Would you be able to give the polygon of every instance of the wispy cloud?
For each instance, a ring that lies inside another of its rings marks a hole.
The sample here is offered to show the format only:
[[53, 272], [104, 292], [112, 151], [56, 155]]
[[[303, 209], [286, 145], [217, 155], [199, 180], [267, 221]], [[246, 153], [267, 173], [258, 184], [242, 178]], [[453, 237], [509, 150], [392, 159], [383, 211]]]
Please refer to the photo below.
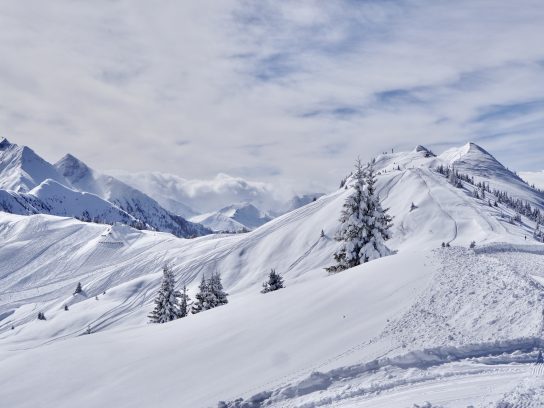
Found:
[[[0, 63], [0, 132], [16, 142], [30, 144], [53, 161], [68, 150], [96, 167], [164, 171], [190, 178], [212, 177], [223, 170], [236, 176], [255, 177], [304, 189], [334, 187], [357, 154], [364, 159], [392, 147], [411, 148], [417, 143], [437, 147], [477, 139], [514, 169], [542, 166], [525, 153], [542, 154], [544, 146], [541, 133], [544, 93], [544, 50], [540, 44], [544, 34], [544, 6], [540, 0], [509, 2], [463, 0], [453, 3], [428, 0], [340, 0], [332, 2], [313, 0], [210, 0], [164, 1], [159, 5], [137, 0], [78, 2], [60, 0], [1, 3], [0, 8], [0, 48], [3, 54]], [[308, 185], [318, 179], [321, 186]], [[516, 143], [516, 150], [504, 147]]]

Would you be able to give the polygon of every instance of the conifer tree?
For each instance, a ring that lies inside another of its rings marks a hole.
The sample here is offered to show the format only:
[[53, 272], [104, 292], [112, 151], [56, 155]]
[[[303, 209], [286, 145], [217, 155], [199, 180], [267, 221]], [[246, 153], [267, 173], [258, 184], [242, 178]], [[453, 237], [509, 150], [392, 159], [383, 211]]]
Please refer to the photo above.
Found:
[[181, 301], [179, 311], [179, 317], [181, 318], [186, 317], [189, 313], [190, 298], [187, 294], [187, 290], [185, 285], [183, 288], [183, 292], [181, 294]]
[[223, 287], [219, 273], [212, 273], [209, 283], [210, 291], [213, 297], [214, 301], [212, 307], [220, 306], [228, 303], [227, 294], [223, 289]]
[[74, 292], [74, 295], [81, 293], [83, 291], [82, 288], [81, 282], [78, 282], [78, 283]]
[[155, 299], [155, 306], [153, 310], [149, 315], [150, 321], [152, 323], [165, 323], [177, 319], [181, 313], [179, 309], [180, 305], [179, 300], [181, 296], [180, 292], [175, 290], [175, 284], [173, 272], [169, 266], [165, 265], [163, 268], [163, 276], [161, 286]]
[[220, 276], [218, 273], [213, 273], [207, 281], [204, 275], [199, 286], [199, 291], [195, 296], [196, 301], [192, 304], [192, 313], [194, 314], [220, 306], [228, 303], [227, 295], [224, 291]]
[[210, 295], [208, 282], [204, 274], [201, 279], [201, 282], [199, 286], [199, 290], [195, 297], [196, 301], [193, 304], [191, 310], [194, 315], [210, 308], [209, 305]]
[[341, 224], [335, 238], [342, 244], [333, 256], [337, 264], [326, 269], [330, 272], [338, 272], [386, 255], [391, 253], [384, 243], [390, 238], [391, 217], [387, 214], [387, 210], [382, 208], [375, 190], [376, 178], [374, 170], [374, 160], [369, 164], [365, 172], [359, 158], [355, 167], [353, 192], [346, 200], [339, 220]]
[[271, 269], [268, 280], [267, 281], [263, 283], [263, 288], [261, 292], [262, 293], [266, 293], [284, 288], [283, 278], [277, 273], [276, 273], [275, 269]]

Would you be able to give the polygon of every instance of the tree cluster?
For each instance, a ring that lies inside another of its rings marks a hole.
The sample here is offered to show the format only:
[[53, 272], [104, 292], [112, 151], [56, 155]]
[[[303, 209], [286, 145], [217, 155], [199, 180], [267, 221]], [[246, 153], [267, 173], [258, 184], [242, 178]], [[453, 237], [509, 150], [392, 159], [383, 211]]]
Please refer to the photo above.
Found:
[[203, 276], [199, 287], [199, 291], [195, 298], [196, 300], [192, 306], [192, 313], [194, 314], [220, 306], [229, 303], [227, 298], [228, 294], [224, 292], [220, 275], [217, 273], [213, 273], [208, 280], [203, 274]]
[[160, 288], [155, 299], [155, 306], [153, 310], [148, 316], [151, 323], [164, 323], [187, 316], [188, 298], [185, 287], [183, 293], [175, 289], [175, 282], [172, 269], [166, 264], [163, 268], [163, 275]]

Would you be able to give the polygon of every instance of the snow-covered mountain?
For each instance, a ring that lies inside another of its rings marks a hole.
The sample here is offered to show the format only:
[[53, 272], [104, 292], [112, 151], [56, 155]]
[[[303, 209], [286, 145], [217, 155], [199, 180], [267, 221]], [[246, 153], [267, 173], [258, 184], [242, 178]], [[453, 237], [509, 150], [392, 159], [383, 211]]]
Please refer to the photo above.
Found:
[[14, 214], [31, 214], [42, 213], [63, 216], [75, 217], [83, 220], [104, 223], [118, 222], [140, 228], [145, 228], [168, 232], [181, 237], [196, 236], [212, 232], [204, 227], [187, 221], [182, 217], [171, 213], [163, 208], [154, 200], [137, 190], [112, 177], [98, 173], [71, 155], [67, 155], [53, 166], [40, 157], [30, 148], [10, 143], [6, 138], [0, 142], [0, 209]]
[[[536, 223], [490, 193], [476, 198], [471, 178], [542, 210], [542, 194], [530, 188], [480, 147], [470, 144], [437, 156], [421, 147], [409, 152], [382, 155], [376, 158], [377, 190], [394, 219], [393, 238], [387, 243], [397, 254], [330, 276], [324, 270], [332, 261], [339, 215], [351, 184], [275, 219], [246, 234], [206, 236], [186, 241], [159, 232], [139, 231], [121, 225], [105, 226], [42, 214], [27, 216], [0, 213], [0, 259], [8, 260], [0, 265], [0, 397], [9, 406], [66, 407], [74, 403], [69, 390], [76, 390], [80, 406], [186, 406], [190, 407], [241, 406], [231, 402], [241, 397], [251, 406], [285, 407], [289, 406], [400, 407], [424, 406], [426, 400], [443, 407], [493, 407], [531, 395], [534, 401], [544, 390], [533, 365], [543, 338], [542, 303], [544, 288], [544, 245], [531, 238]], [[145, 324], [161, 277], [160, 268], [168, 261], [173, 267], [179, 288], [186, 284], [193, 298], [202, 275], [220, 273], [231, 300], [228, 305], [159, 326]], [[285, 278], [286, 288], [274, 293], [260, 294], [261, 285], [272, 267]], [[442, 164], [469, 176], [454, 185], [436, 169]], [[84, 296], [71, 295], [78, 281], [83, 283]], [[13, 376], [25, 376], [25, 384], [9, 382]], [[46, 321], [35, 319], [38, 311], [46, 313]], [[57, 367], [57, 376], [48, 376], [51, 365]], [[93, 335], [80, 336], [91, 325]], [[475, 240], [476, 249], [467, 248]]]
[[79, 190], [93, 193], [112, 203], [142, 222], [160, 231], [169, 232], [181, 237], [199, 236], [210, 232], [205, 227], [186, 221], [183, 217], [173, 214], [161, 207], [159, 203], [145, 194], [113, 177], [97, 172], [69, 153], [54, 165], [57, 170], [71, 185]]
[[18, 192], [28, 192], [47, 179], [51, 179], [63, 184], [65, 181], [59, 175], [54, 167], [39, 156], [31, 149], [25, 146], [20, 146], [11, 143], [4, 137], [0, 142], [0, 189], [11, 190]]
[[533, 185], [537, 188], [543, 190], [544, 190], [544, 171], [540, 171], [536, 172], [520, 172], [519, 174], [521, 178], [531, 185]]
[[272, 217], [264, 213], [250, 203], [241, 203], [225, 207], [216, 212], [195, 216], [190, 219], [193, 222], [201, 224], [214, 231], [221, 232], [232, 232], [237, 233], [252, 230], [263, 225], [271, 220]]

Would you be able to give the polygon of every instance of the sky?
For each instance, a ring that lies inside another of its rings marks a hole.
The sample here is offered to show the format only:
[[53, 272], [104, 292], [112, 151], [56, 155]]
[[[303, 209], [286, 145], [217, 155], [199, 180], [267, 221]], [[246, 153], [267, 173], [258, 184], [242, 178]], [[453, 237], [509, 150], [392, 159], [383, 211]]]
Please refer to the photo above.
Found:
[[431, 0], [163, 0], [157, 3], [145, 0], [46, 1], [0, 1], [0, 134], [13, 142], [28, 145], [53, 163], [68, 151], [97, 169], [114, 169], [132, 172], [160, 171], [191, 179], [215, 179], [220, 173], [304, 192], [334, 189], [358, 156], [365, 160], [389, 149], [406, 150], [422, 143], [437, 152], [474, 140], [511, 168], [522, 170], [543, 170], [544, 136], [544, 2], [540, 0], [463, 0], [453, 1]]

